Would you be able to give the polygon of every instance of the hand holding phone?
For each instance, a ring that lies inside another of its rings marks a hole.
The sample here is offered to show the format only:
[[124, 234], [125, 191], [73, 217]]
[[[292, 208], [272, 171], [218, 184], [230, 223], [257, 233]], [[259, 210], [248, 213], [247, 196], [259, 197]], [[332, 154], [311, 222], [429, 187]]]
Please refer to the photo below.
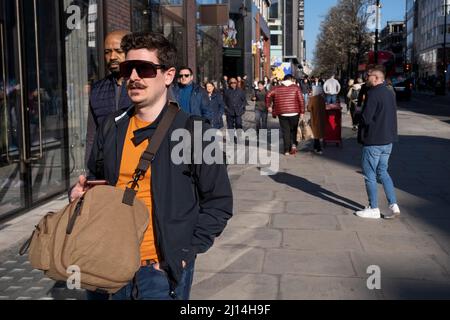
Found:
[[79, 178], [79, 182], [75, 185], [71, 192], [70, 197], [70, 202], [74, 202], [75, 201], [81, 197], [90, 189], [96, 186], [103, 185], [108, 185], [108, 182], [105, 180], [94, 180], [88, 181], [85, 176], [80, 176]]
[[89, 180], [86, 182], [87, 186], [91, 188], [92, 187], [103, 185], [108, 185], [108, 182], [105, 180], [90, 180], [89, 182]]

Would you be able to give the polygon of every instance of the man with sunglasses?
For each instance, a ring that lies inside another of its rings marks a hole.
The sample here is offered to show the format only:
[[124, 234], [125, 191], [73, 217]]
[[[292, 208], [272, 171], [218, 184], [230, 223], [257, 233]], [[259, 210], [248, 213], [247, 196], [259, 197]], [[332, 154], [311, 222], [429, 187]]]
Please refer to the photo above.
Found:
[[179, 104], [183, 111], [189, 114], [201, 117], [211, 121], [212, 116], [210, 113], [208, 106], [209, 106], [209, 100], [207, 92], [201, 86], [194, 82], [194, 78], [192, 69], [188, 67], [179, 67], [179, 74], [178, 72], [179, 81], [173, 85], [172, 90], [172, 94]]
[[238, 87], [238, 80], [235, 78], [231, 78], [229, 82], [229, 89], [225, 90], [224, 97], [224, 101], [226, 106], [225, 111], [227, 122], [227, 126], [229, 130], [237, 129], [243, 129], [242, 121], [242, 117], [245, 113], [247, 104], [247, 100], [246, 95], [244, 91]]
[[123, 30], [118, 30], [107, 35], [105, 41], [105, 49], [104, 53], [106, 65], [109, 72], [108, 76], [92, 85], [89, 103], [89, 110], [87, 132], [87, 139], [85, 164], [87, 164], [91, 151], [97, 129], [110, 114], [116, 111], [128, 109], [132, 104], [127, 92], [126, 85], [123, 85], [123, 80], [120, 75], [120, 70], [119, 66], [121, 62], [125, 61], [125, 53], [121, 47], [121, 42], [124, 36], [130, 32]]
[[[177, 144], [172, 141], [173, 132], [187, 128], [193, 117], [180, 110], [176, 114], [164, 139], [152, 161], [150, 169], [139, 183], [136, 197], [147, 205], [151, 219], [140, 249], [142, 264], [133, 281], [111, 297], [114, 300], [188, 300], [192, 284], [196, 256], [207, 251], [212, 245], [215, 238], [221, 234], [232, 215], [233, 205], [233, 198], [226, 166], [221, 164], [184, 164], [178, 165], [172, 161], [171, 156]], [[108, 181], [110, 185], [123, 190], [130, 186], [141, 156], [152, 140], [158, 127], [165, 127], [166, 115], [172, 114], [175, 102], [169, 101], [168, 90], [176, 76], [176, 66], [177, 48], [162, 35], [154, 33], [134, 33], [125, 37], [122, 42], [122, 47], [126, 54], [126, 61], [120, 65], [121, 74], [127, 81], [128, 93], [134, 106], [125, 112], [118, 112], [110, 116], [98, 130], [89, 164], [89, 168], [93, 175], [90, 179]], [[79, 183], [71, 190], [71, 200], [75, 202], [87, 189], [86, 177], [80, 177]], [[204, 131], [210, 127], [203, 123]]]

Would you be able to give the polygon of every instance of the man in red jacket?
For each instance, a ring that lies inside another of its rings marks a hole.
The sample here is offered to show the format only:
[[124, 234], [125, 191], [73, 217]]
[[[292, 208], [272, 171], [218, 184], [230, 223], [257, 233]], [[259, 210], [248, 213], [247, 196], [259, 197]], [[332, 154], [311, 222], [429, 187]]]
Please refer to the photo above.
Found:
[[296, 85], [294, 77], [291, 75], [286, 75], [281, 86], [274, 87], [274, 89], [266, 96], [266, 104], [269, 108], [268, 111], [272, 113], [274, 117], [279, 117], [280, 125], [282, 130], [284, 142], [284, 152], [287, 156], [291, 154], [294, 155], [297, 153], [297, 147], [298, 143], [297, 138], [297, 130], [300, 119], [304, 119], [305, 107], [304, 99], [300, 87]]

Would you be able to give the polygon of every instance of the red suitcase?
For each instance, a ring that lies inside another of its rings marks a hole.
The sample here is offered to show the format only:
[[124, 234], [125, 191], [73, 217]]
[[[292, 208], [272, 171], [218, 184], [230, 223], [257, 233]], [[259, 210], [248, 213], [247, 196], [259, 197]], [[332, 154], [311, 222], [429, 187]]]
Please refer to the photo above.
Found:
[[335, 143], [337, 147], [338, 146], [342, 147], [342, 107], [338, 104], [328, 104], [326, 107], [326, 122], [325, 129], [324, 146], [331, 143]]

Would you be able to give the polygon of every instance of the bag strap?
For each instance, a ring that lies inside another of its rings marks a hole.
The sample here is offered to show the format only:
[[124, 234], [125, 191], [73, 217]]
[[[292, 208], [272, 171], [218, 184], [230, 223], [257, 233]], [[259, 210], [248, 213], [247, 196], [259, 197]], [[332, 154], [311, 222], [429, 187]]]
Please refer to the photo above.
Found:
[[140, 188], [139, 187], [139, 183], [145, 176], [157, 154], [159, 149], [175, 119], [177, 115], [180, 110], [179, 106], [173, 102], [169, 102], [168, 109], [164, 115], [164, 116], [157, 128], [147, 148], [142, 155], [140, 159], [139, 164], [137, 168], [133, 177], [133, 181], [131, 187], [126, 189], [123, 200], [123, 203], [132, 206], [137, 193], [136, 189]]

